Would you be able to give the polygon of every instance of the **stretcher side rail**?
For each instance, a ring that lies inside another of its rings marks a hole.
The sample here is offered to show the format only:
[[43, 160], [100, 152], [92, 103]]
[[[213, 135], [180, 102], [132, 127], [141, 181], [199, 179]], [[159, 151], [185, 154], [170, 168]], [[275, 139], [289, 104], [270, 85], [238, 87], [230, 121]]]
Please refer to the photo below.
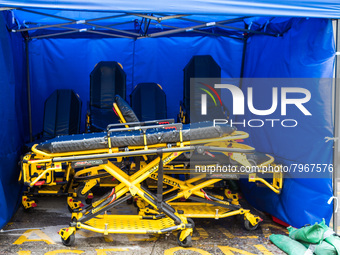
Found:
[[[112, 133], [113, 132], [119, 132], [130, 131], [134, 131], [139, 130], [144, 132], [145, 131], [149, 129], [163, 129], [172, 128], [174, 127], [180, 130], [183, 128], [183, 124], [181, 123], [174, 123], [172, 124], [164, 124], [158, 125], [144, 126], [126, 127], [124, 128], [110, 129], [107, 131], [108, 135]], [[124, 124], [126, 124], [125, 122]]]
[[120, 123], [112, 124], [108, 125], [106, 130], [108, 131], [109, 130], [113, 127], [116, 127], [130, 125], [138, 125], [142, 126], [150, 124], [171, 124], [175, 123], [174, 119], [163, 119], [159, 120], [143, 121], [136, 122]]
[[[38, 159], [39, 163], [46, 162], [59, 162], [72, 161], [92, 159], [100, 159], [111, 158], [124, 157], [137, 156], [157, 154], [160, 148], [156, 149], [152, 149], [139, 151], [131, 151], [114, 153], [110, 153], [90, 155], [83, 156], [61, 157], [57, 157], [49, 159], [39, 160]], [[246, 149], [232, 148], [225, 148], [209, 146], [186, 146], [184, 147], [180, 147], [162, 148], [162, 151], [167, 153], [174, 152], [184, 152], [197, 150], [203, 152], [209, 150], [218, 152], [241, 153], [251, 153], [255, 151], [255, 149], [250, 149], [244, 150]], [[37, 163], [37, 161], [32, 162], [28, 161], [24, 163]]]
[[113, 132], [115, 132], [134, 131], [138, 130], [142, 132], [143, 134], [144, 149], [148, 149], [146, 131], [149, 129], [156, 129], [154, 128], [161, 129], [168, 129], [175, 128], [176, 130], [179, 129], [180, 145], [182, 148], [183, 146], [183, 133], [182, 135], [183, 124], [181, 123], [175, 123], [173, 124], [154, 125], [148, 126], [142, 126], [130, 127], [126, 126], [125, 128], [109, 129], [107, 132], [108, 143], [110, 152], [112, 152], [111, 142], [111, 138], [110, 134]]
[[[38, 144], [34, 144], [31, 149], [33, 154], [38, 155], [40, 158], [39, 163], [50, 162], [48, 161], [44, 161], [45, 158], [58, 157], [62, 157], [68, 155], [79, 155], [100, 154], [109, 152], [113, 151], [118, 152], [120, 147], [116, 147], [109, 150], [109, 148], [95, 149], [80, 151], [58, 152], [55, 153], [47, 152], [37, 149]], [[245, 139], [250, 135], [242, 131], [236, 131], [231, 135], [225, 136], [217, 138], [209, 138], [198, 140], [184, 141], [183, 144], [185, 146], [203, 144], [214, 142], [217, 140], [221, 142], [233, 142], [234, 140]], [[165, 143], [155, 144], [149, 145], [149, 149], [153, 148], [170, 147], [180, 146], [180, 142], [175, 143]], [[130, 150], [144, 150], [146, 146], [129, 146], [123, 147], [125, 151]], [[25, 160], [23, 163], [27, 163], [29, 161]], [[235, 145], [239, 143], [233, 143]], [[251, 146], [246, 146], [249, 147]]]

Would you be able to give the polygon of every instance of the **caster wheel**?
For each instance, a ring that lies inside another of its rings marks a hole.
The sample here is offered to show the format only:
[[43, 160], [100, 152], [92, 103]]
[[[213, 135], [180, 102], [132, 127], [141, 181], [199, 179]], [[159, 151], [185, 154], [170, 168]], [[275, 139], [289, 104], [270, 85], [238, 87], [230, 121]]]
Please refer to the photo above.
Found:
[[79, 185], [76, 191], [77, 195], [77, 197], [82, 198], [87, 198], [87, 195], [88, 197], [90, 191], [89, 191], [84, 194], [81, 193], [81, 192], [85, 186], [85, 184], [83, 183]]
[[21, 205], [22, 209], [24, 212], [25, 213], [31, 213], [33, 209], [32, 207], [29, 208], [25, 208], [25, 206]]
[[28, 208], [26, 208], [23, 206], [22, 206], [24, 214], [25, 213], [31, 213], [32, 211], [32, 207]]
[[86, 204], [88, 205], [92, 204], [93, 200], [92, 198], [86, 198], [85, 201]]
[[187, 236], [183, 241], [180, 241], [180, 237], [181, 231], [177, 234], [177, 241], [179, 246], [184, 247], [191, 247], [192, 245], [192, 240], [191, 235]]
[[72, 246], [75, 242], [75, 235], [74, 233], [71, 235], [65, 240], [62, 238], [61, 237], [63, 245], [68, 246]]
[[195, 223], [191, 218], [187, 218], [188, 223], [192, 225], [192, 229], [195, 229]]
[[259, 223], [258, 223], [255, 225], [254, 226], [246, 219], [244, 222], [244, 226], [246, 230], [251, 231], [252, 231], [257, 229], [259, 225]]

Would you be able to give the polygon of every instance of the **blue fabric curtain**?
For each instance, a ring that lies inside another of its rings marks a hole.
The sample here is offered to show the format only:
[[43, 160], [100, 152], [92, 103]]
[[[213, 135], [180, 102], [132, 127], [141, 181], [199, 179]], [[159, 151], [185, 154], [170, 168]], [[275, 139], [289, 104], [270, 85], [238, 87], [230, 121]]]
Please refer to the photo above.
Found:
[[143, 82], [154, 82], [161, 85], [167, 96], [167, 113], [169, 118], [176, 118], [179, 111], [179, 103], [183, 96], [183, 69], [193, 55], [203, 55], [210, 54], [222, 68], [222, 76], [227, 77], [239, 77], [241, 67], [243, 41], [222, 37], [164, 37], [162, 38], [151, 38], [134, 41], [127, 39], [114, 39], [110, 38], [98, 39], [43, 39], [30, 41], [30, 59], [32, 90], [32, 109], [33, 135], [41, 132], [42, 128], [44, 101], [55, 89], [73, 89], [80, 97], [83, 103], [82, 124], [82, 130], [85, 125], [86, 106], [89, 99], [89, 75], [97, 62], [101, 61], [117, 61], [121, 63], [127, 76], [127, 100], [136, 84]]
[[[295, 80], [296, 87], [304, 87], [311, 92], [312, 98], [306, 106], [313, 115], [305, 117], [296, 107], [289, 108], [289, 113], [284, 119], [294, 118], [300, 123], [294, 128], [284, 128], [280, 127], [272, 128], [268, 125], [262, 128], [245, 128], [250, 135], [249, 142], [255, 146], [257, 150], [274, 155], [276, 160], [284, 164], [332, 164], [332, 142], [325, 143], [325, 137], [333, 137], [332, 108], [332, 80], [326, 78], [332, 78], [335, 52], [331, 20], [319, 19], [294, 19], [289, 22], [290, 30], [281, 38], [277, 38], [262, 36], [254, 36], [250, 38], [247, 49], [245, 65], [245, 77], [260, 78], [316, 78]], [[295, 178], [285, 178], [282, 194], [278, 195], [263, 188], [259, 188], [244, 181], [242, 186], [244, 194], [249, 202], [259, 209], [267, 212], [296, 227], [300, 227], [308, 223], [312, 224], [325, 218], [328, 223], [332, 215], [332, 204], [328, 206], [327, 202], [332, 195], [332, 188], [331, 173], [317, 174], [308, 174], [314, 177], [309, 179]], [[250, 79], [243, 82], [243, 90], [246, 91], [248, 86], [254, 87], [254, 105], [259, 109], [267, 109], [271, 106], [272, 85], [279, 88], [287, 86], [291, 82], [287, 81], [276, 82], [279, 80], [260, 83]], [[268, 117], [255, 116], [247, 111], [245, 119], [264, 119]], [[283, 119], [279, 113], [270, 117], [274, 119]], [[289, 173], [286, 177], [293, 177], [297, 174]]]
[[0, 228], [2, 228], [11, 218], [20, 200], [20, 186], [18, 182], [19, 172], [18, 162], [20, 158], [22, 145], [26, 135], [27, 136], [27, 106], [27, 99], [24, 53], [24, 44], [23, 39], [20, 34], [18, 35], [9, 34], [6, 28], [4, 16], [0, 13], [0, 86], [1, 90], [0, 97], [0, 116], [1, 120], [0, 131], [0, 206]]

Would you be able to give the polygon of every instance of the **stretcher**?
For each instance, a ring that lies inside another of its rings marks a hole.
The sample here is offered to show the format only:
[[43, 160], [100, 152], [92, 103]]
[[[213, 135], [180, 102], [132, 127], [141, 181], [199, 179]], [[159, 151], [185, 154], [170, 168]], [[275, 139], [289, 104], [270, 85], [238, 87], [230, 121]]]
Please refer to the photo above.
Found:
[[[210, 178], [206, 181], [201, 181], [207, 178], [206, 174], [195, 176], [184, 181], [179, 180], [169, 175], [179, 173], [194, 173], [194, 169], [188, 169], [192, 163], [198, 163], [197, 160], [190, 159], [186, 156], [180, 160], [176, 159], [166, 166], [164, 172], [170, 174], [163, 176], [163, 184], [171, 187], [163, 194], [167, 196], [166, 201], [170, 203], [173, 207], [183, 211], [186, 216], [192, 218], [213, 218], [218, 219], [240, 214], [244, 215], [245, 228], [249, 230], [255, 229], [258, 225], [260, 218], [252, 215], [249, 210], [245, 210], [241, 208], [238, 200], [238, 194], [233, 193], [230, 189], [224, 189], [224, 196], [212, 196], [210, 199], [202, 187], [210, 187], [226, 178], [231, 179], [248, 178], [248, 182], [254, 182], [261, 183], [276, 193], [280, 193], [282, 186], [282, 173], [278, 172], [270, 171], [254, 173], [241, 173], [238, 168], [237, 174], [233, 173], [215, 178]], [[211, 156], [216, 157], [208, 152], [209, 156], [203, 155], [199, 155], [200, 159], [207, 157], [206, 161], [202, 162], [203, 165], [216, 165], [225, 161], [225, 156], [230, 159], [229, 163], [239, 168], [241, 166], [260, 166], [265, 167], [271, 165], [274, 167], [274, 158], [269, 155], [258, 153], [253, 153], [244, 155], [236, 153], [222, 154], [224, 159], [208, 162]], [[127, 119], [130, 121], [138, 121], [138, 118], [126, 102], [120, 97], [116, 95], [114, 106], [115, 112], [119, 118], [121, 123], [125, 123], [125, 126], [135, 125], [137, 123], [127, 123]], [[149, 214], [153, 211], [141, 199], [137, 198], [136, 203], [139, 209], [139, 214]], [[230, 139], [234, 141], [233, 146], [245, 149], [254, 149], [248, 146], [236, 143], [248, 137], [248, 133], [240, 132], [239, 139]], [[188, 199], [190, 196], [197, 203], [179, 202], [177, 201], [182, 198]], [[149, 178], [158, 181], [158, 174], [154, 173]], [[217, 142], [213, 145], [229, 147], [229, 145], [225, 144], [221, 144]], [[270, 183], [263, 177], [272, 178], [272, 183]], [[174, 120], [164, 120], [160, 123], [168, 123]], [[202, 201], [202, 197], [211, 201], [210, 202]], [[226, 204], [223, 199], [228, 201]]]
[[[182, 183], [177, 183], [174, 188], [179, 190], [175, 196], [165, 197], [167, 192], [163, 192], [163, 183], [169, 184], [170, 177], [163, 173], [167, 170], [176, 171], [176, 165], [170, 164], [183, 153], [196, 152], [200, 154], [215, 152], [225, 154], [241, 162], [247, 161], [245, 153], [253, 153], [255, 149], [235, 142], [247, 137], [247, 134], [225, 125], [217, 125], [207, 122], [189, 125], [175, 124], [167, 124], [146, 126], [138, 125], [138, 123], [129, 123], [127, 128], [126, 123], [109, 125], [106, 133], [87, 134], [59, 137], [32, 147], [32, 152], [24, 157], [22, 161], [22, 179], [27, 186], [32, 187], [39, 182], [52, 183], [54, 174], [64, 171], [70, 177], [71, 169], [75, 172], [74, 176], [86, 178], [85, 188], [87, 183], [93, 180], [100, 181], [102, 177], [109, 175], [117, 180], [118, 184], [107, 194], [84, 209], [73, 210], [70, 227], [61, 230], [60, 234], [65, 245], [71, 245], [74, 241], [74, 233], [79, 229], [85, 229], [105, 234], [114, 233], [147, 233], [158, 234], [176, 230], [180, 230], [178, 237], [178, 243], [183, 246], [190, 246], [193, 223], [182, 208], [191, 208], [190, 202], [183, 205], [170, 203], [181, 197], [195, 199], [201, 204], [206, 203], [228, 209], [229, 215], [243, 214], [250, 229], [259, 223], [260, 219], [238, 205], [233, 201], [220, 199], [219, 197], [207, 194], [203, 189], [208, 186], [217, 182], [222, 179], [211, 179], [203, 180], [202, 175]], [[132, 197], [137, 198], [137, 203], [144, 203], [140, 215], [130, 216], [110, 215], [110, 209]], [[127, 173], [118, 165], [131, 157], [143, 157], [145, 156], [151, 157], [136, 171], [132, 174]], [[148, 178], [155, 178], [158, 183], [156, 195], [141, 184]], [[34, 168], [37, 174], [33, 176], [29, 173]], [[75, 171], [79, 166], [83, 167], [80, 171]], [[177, 182], [173, 178], [172, 183]], [[62, 169], [66, 167], [66, 172]]]

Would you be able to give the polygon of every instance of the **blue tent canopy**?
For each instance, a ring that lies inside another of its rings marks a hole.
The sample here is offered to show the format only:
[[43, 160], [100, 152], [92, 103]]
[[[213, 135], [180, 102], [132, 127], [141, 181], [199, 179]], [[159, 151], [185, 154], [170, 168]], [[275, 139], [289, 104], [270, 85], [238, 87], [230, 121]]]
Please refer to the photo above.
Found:
[[31, 8], [56, 9], [63, 10], [94, 11], [134, 13], [177, 14], [188, 14], [238, 16], [236, 15], [267, 16], [311, 17], [326, 18], [336, 18], [340, 17], [340, 5], [339, 1], [333, 0], [324, 1], [310, 0], [287, 0], [283, 1], [267, 0], [237, 1], [231, 0], [216, 0], [212, 1], [196, 0], [175, 0], [171, 1], [163, 0], [155, 1], [151, 0], [145, 1], [113, 1], [107, 0], [97, 1], [93, 0], [89, 1], [68, 1], [64, 0], [56, 1], [46, 1], [38, 0], [17, 1], [5, 0], [0, 3], [0, 7]]
[[[32, 120], [32, 133], [36, 134], [42, 129], [43, 103], [53, 90], [67, 88], [77, 92], [85, 105], [89, 98], [89, 74], [98, 61], [113, 60], [121, 63], [127, 75], [127, 95], [137, 83], [154, 82], [161, 84], [167, 96], [168, 117], [175, 117], [178, 111], [182, 93], [183, 69], [193, 55], [211, 55], [222, 68], [222, 78], [250, 77], [293, 78], [333, 78], [335, 51], [332, 24], [330, 18], [340, 18], [340, 3], [336, 1], [237, 1], [218, 0], [212, 1], [110, 1], [51, 1], [1, 1], [0, 6], [3, 11], [0, 17], [0, 70], [2, 94], [0, 101], [0, 116], [10, 120], [0, 127], [0, 142], [11, 146], [0, 146], [0, 208], [6, 208], [0, 212], [0, 228], [11, 218], [19, 200], [20, 188], [17, 183], [18, 171], [17, 165], [23, 144], [29, 137], [29, 120], [27, 116], [27, 81], [30, 81]], [[292, 133], [286, 133], [278, 129], [247, 130], [250, 134], [249, 142], [261, 151], [274, 155], [281, 162], [287, 164], [292, 162], [307, 163], [317, 160], [330, 165], [333, 161], [333, 143], [325, 143], [324, 136], [333, 137], [332, 85], [319, 82], [308, 87], [314, 97], [310, 107], [317, 119], [311, 119]], [[331, 174], [320, 180], [300, 179], [285, 179], [283, 193], [279, 195], [246, 183], [241, 185], [250, 203], [284, 221], [297, 227], [326, 218], [328, 222], [332, 214], [332, 205], [327, 203], [332, 194]], [[28, 69], [29, 80], [23, 75]], [[314, 148], [309, 154], [305, 148]], [[86, 106], [82, 113], [84, 122]], [[249, 86], [244, 82], [243, 89]], [[262, 101], [254, 102], [261, 106]]]

